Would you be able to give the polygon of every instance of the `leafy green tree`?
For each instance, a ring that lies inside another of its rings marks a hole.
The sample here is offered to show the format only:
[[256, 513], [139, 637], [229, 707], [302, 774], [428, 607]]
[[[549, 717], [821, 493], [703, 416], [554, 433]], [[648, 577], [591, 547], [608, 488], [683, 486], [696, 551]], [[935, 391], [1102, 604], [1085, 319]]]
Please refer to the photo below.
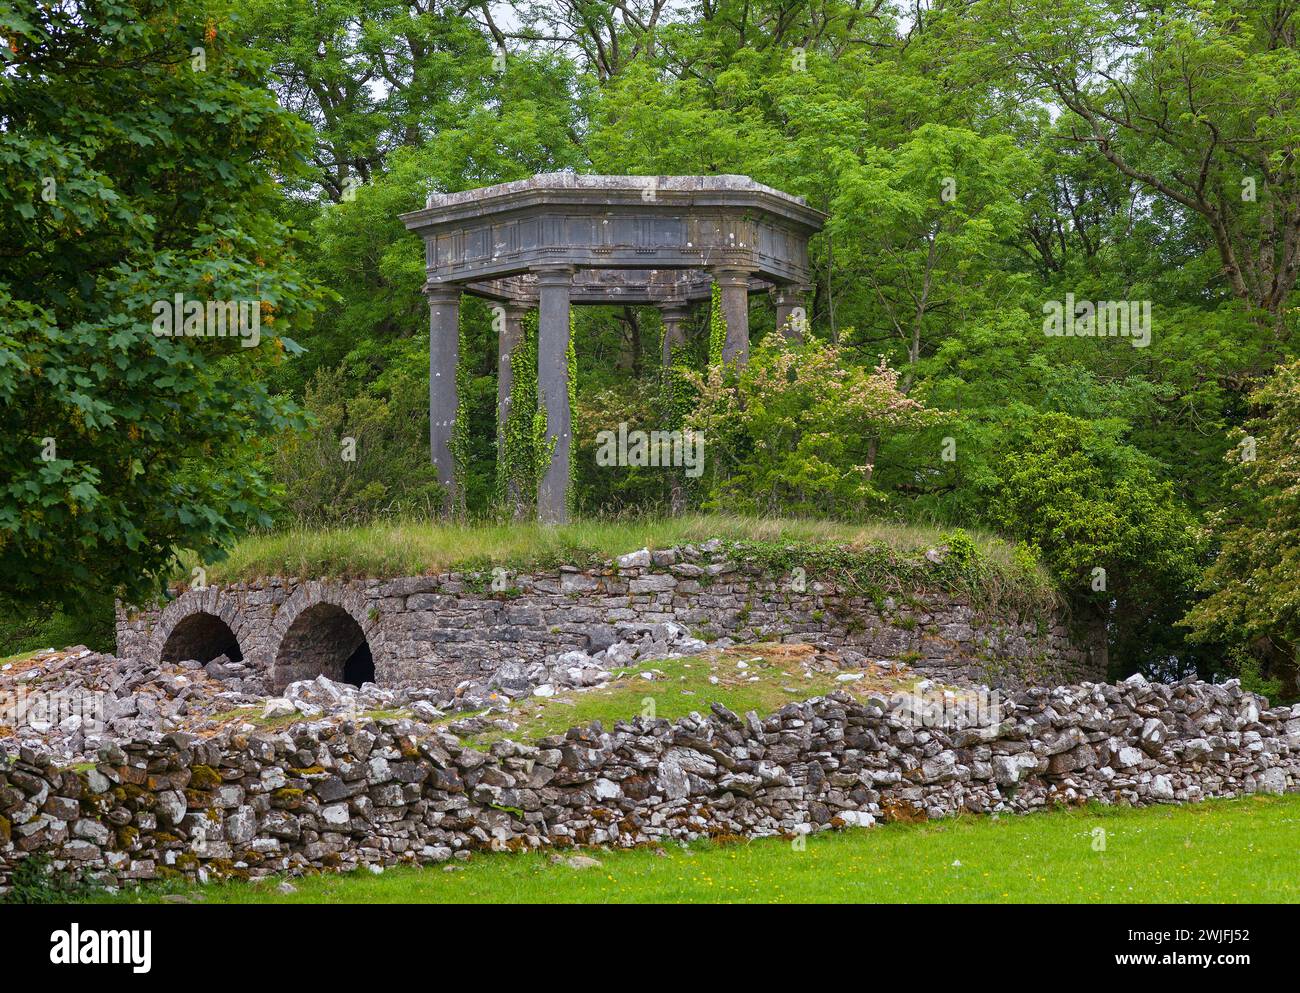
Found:
[[1052, 96], [1070, 114], [1069, 139], [1092, 149], [1126, 177], [1206, 227], [1231, 292], [1280, 337], [1288, 333], [1286, 308], [1300, 271], [1300, 246], [1286, 220], [1300, 214], [1300, 180], [1293, 161], [1300, 130], [1300, 63], [1295, 46], [1296, 10], [1290, 0], [1220, 0], [1214, 3], [1117, 2], [1113, 0], [1039, 0], [1010, 6], [1001, 0], [982, 0], [950, 15], [953, 35], [975, 36], [965, 50], [981, 72], [991, 60], [1006, 60], [1029, 86]]
[[315, 136], [309, 187], [336, 202], [350, 198], [357, 188], [382, 172], [387, 156], [398, 147], [418, 147], [445, 127], [453, 127], [460, 117], [487, 104], [496, 75], [486, 32], [457, 5], [388, 0], [249, 0], [237, 26], [242, 40], [271, 58], [274, 88], [283, 105], [311, 124]]
[[1003, 256], [1002, 241], [1014, 235], [1022, 225], [1023, 211], [1019, 200], [1032, 180], [1032, 162], [1007, 135], [985, 138], [967, 130], [927, 123], [895, 149], [874, 149], [843, 171], [831, 225], [841, 245], [839, 264], [862, 270], [873, 295], [875, 323], [904, 350], [903, 389], [909, 389], [917, 374], [917, 362], [936, 347], [939, 331], [972, 306], [971, 296], [987, 300], [995, 274], [987, 261]]
[[[1127, 650], [1115, 659], [1120, 667], [1132, 668], [1144, 657], [1129, 634], [1160, 613], [1163, 604], [1185, 596], [1197, 573], [1198, 539], [1194, 521], [1150, 458], [1122, 441], [1122, 424], [1083, 420], [1060, 413], [1038, 415], [1025, 423], [1017, 445], [997, 466], [998, 482], [991, 496], [989, 519], [1004, 532], [1025, 541], [1042, 558], [1070, 602], [1111, 625], [1111, 643]], [[1157, 654], [1146, 660], [1157, 667], [1168, 661]]]
[[1220, 551], [1202, 580], [1207, 597], [1190, 610], [1186, 620], [1198, 638], [1246, 645], [1263, 662], [1268, 674], [1282, 680], [1288, 697], [1296, 697], [1300, 676], [1300, 514], [1300, 362], [1282, 366], [1250, 396], [1258, 413], [1237, 433], [1238, 444], [1227, 453], [1237, 475], [1233, 503], [1212, 516], [1211, 525]]
[[511, 29], [493, 16], [491, 3], [479, 3], [479, 11], [498, 48], [504, 52], [520, 41], [543, 41], [562, 44], [580, 51], [586, 63], [601, 81], [609, 80], [644, 53], [653, 48], [657, 26], [672, 17], [674, 12], [668, 0], [628, 0], [615, 4], [594, 4], [584, 0], [524, 0], [513, 5], [521, 30]]
[[[317, 293], [299, 274], [290, 232], [277, 219], [272, 172], [292, 173], [306, 145], [303, 127], [262, 87], [263, 67], [254, 55], [227, 41], [225, 8], [203, 0], [114, 2], [50, 5], [23, 0], [0, 9], [0, 226], [0, 593], [38, 601], [80, 602], [91, 590], [144, 594], [172, 568], [179, 550], [191, 549], [208, 561], [249, 527], [268, 525], [273, 485], [263, 468], [261, 439], [301, 421], [291, 405], [273, 399], [264, 383], [265, 371], [298, 348], [286, 334], [307, 319]], [[160, 310], [180, 293], [189, 301], [251, 301], [238, 337], [168, 337], [157, 335]]]

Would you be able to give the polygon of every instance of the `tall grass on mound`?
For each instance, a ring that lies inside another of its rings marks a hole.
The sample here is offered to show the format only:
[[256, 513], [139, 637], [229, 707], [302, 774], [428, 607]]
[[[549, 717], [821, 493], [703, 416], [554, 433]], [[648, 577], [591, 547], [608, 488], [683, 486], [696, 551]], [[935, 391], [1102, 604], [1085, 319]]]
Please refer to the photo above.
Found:
[[[554, 528], [535, 524], [378, 523], [348, 529], [298, 529], [247, 538], [236, 546], [226, 560], [207, 567], [208, 581], [226, 584], [272, 576], [346, 579], [486, 571], [498, 566], [512, 571], [547, 569], [566, 564], [592, 566], [638, 548], [660, 549], [719, 538], [733, 545], [736, 558], [750, 560], [776, 574], [802, 569], [809, 579], [825, 578], [875, 599], [928, 591], [949, 593], [988, 605], [1002, 604], [1033, 612], [1056, 605], [1051, 580], [1031, 556], [993, 536], [876, 522], [859, 525], [806, 519], [750, 518], [722, 514], [616, 521], [581, 521]], [[925, 553], [945, 547], [942, 561], [932, 562]]]

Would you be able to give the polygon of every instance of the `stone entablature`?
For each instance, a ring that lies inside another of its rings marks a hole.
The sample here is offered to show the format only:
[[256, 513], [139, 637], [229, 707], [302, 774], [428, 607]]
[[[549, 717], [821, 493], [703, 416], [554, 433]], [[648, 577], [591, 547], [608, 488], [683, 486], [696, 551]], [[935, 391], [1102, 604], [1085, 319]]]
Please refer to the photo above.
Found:
[[[608, 290], [597, 284], [586, 290], [581, 302], [662, 304], [674, 298], [672, 283], [656, 285], [642, 281], [642, 273], [664, 270], [708, 270], [737, 266], [750, 274], [752, 289], [809, 281], [807, 237], [821, 228], [826, 217], [803, 200], [737, 175], [697, 176], [610, 176], [551, 173], [480, 189], [430, 196], [424, 209], [401, 215], [405, 224], [425, 237], [427, 270], [431, 283], [459, 282], [470, 292], [502, 301], [526, 299], [535, 293], [535, 284], [515, 278], [530, 273], [539, 264], [561, 262], [582, 270], [610, 270]], [[689, 299], [708, 299], [706, 279], [702, 294]], [[635, 277], [618, 280], [619, 270]]]
[[[163, 608], [118, 614], [117, 655], [179, 662], [169, 642], [185, 619], [204, 612], [221, 618], [235, 637], [244, 660], [276, 686], [323, 673], [339, 680], [344, 660], [364, 636], [373, 657], [376, 683], [391, 686], [429, 686], [450, 690], [463, 680], [489, 678], [503, 661], [534, 660], [569, 650], [601, 651], [629, 631], [672, 620], [705, 637], [816, 643], [855, 649], [872, 661], [905, 662], [922, 674], [948, 681], [1010, 686], [1053, 684], [1104, 678], [1106, 671], [1104, 632], [1076, 633], [1062, 618], [1019, 618], [983, 611], [944, 595], [914, 594], [875, 598], [810, 577], [803, 583], [730, 559], [725, 549], [710, 554], [691, 548], [634, 552], [609, 565], [505, 575], [505, 590], [493, 593], [491, 574], [467, 573], [329, 582], [278, 578], [182, 593]], [[330, 637], [313, 637], [313, 631], [328, 624]]]

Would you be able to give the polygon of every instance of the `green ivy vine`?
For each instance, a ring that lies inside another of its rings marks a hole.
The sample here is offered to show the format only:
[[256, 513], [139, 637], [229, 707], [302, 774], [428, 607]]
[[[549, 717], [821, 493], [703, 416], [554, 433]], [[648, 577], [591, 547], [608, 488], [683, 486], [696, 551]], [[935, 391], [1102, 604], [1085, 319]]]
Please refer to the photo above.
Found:
[[[511, 513], [525, 511], [534, 505], [537, 484], [544, 464], [537, 455], [544, 448], [545, 416], [542, 412], [540, 439], [537, 425], [540, 408], [537, 374], [537, 346], [538, 316], [536, 311], [529, 311], [523, 316], [521, 334], [510, 356], [511, 380], [508, 410], [504, 426], [504, 440], [499, 450], [496, 487], [498, 503]], [[513, 489], [516, 505], [511, 505]]]
[[[549, 436], [545, 402], [538, 383], [538, 312], [533, 310], [524, 314], [520, 339], [509, 357], [512, 376], [503, 442], [499, 450], [496, 481], [496, 497], [499, 505], [508, 512], [521, 514], [536, 507], [536, 490], [552, 461], [557, 440]], [[577, 407], [577, 366], [573, 316], [571, 312], [569, 341], [566, 355], [568, 370], [568, 394], [572, 418], [576, 425]], [[571, 437], [569, 463], [569, 501], [572, 512], [576, 477], [577, 446]], [[512, 504], [512, 489], [516, 495]]]
[[458, 339], [455, 379], [457, 395], [457, 404], [449, 444], [452, 467], [454, 505], [451, 512], [456, 515], [462, 515], [465, 509], [465, 493], [467, 486], [467, 475], [470, 456], [470, 420], [468, 403], [471, 381], [471, 375], [467, 355], [469, 348], [464, 321], [458, 321], [457, 335]]
[[567, 509], [571, 515], [576, 509], [577, 472], [578, 376], [578, 370], [575, 340], [576, 332], [574, 311], [571, 307], [570, 314], [568, 343], [566, 353], [569, 404], [571, 421], [568, 470], [569, 484], [567, 491]]
[[723, 358], [723, 353], [727, 332], [725, 317], [722, 308], [722, 300], [721, 289], [715, 281], [711, 286], [711, 302], [709, 326], [709, 346], [708, 359], [710, 368], [721, 365]]

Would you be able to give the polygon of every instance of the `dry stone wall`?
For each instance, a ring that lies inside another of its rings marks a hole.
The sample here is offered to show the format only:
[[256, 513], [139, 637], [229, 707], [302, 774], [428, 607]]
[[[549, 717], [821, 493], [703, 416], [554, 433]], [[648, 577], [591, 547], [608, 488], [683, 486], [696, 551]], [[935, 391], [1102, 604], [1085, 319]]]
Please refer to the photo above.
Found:
[[772, 716], [737, 715], [720, 706], [673, 722], [638, 719], [606, 729], [593, 725], [525, 745], [502, 739], [482, 752], [449, 733], [412, 720], [330, 721], [250, 734], [231, 732], [200, 741], [181, 734], [105, 746], [94, 769], [58, 768], [49, 757], [24, 748], [0, 761], [0, 889], [23, 857], [46, 855], [59, 870], [87, 872], [117, 884], [162, 878], [249, 877], [448, 860], [478, 849], [633, 845], [708, 837], [798, 835], [880, 819], [942, 817], [965, 811], [1019, 813], [1089, 800], [1134, 805], [1293, 790], [1300, 786], [1300, 708], [1272, 708], [1234, 683], [1156, 685], [1134, 677], [1119, 685], [1092, 684], [1015, 692], [990, 721], [928, 724], [923, 712], [836, 694], [786, 706]]
[[181, 640], [192, 653], [197, 614], [219, 618], [235, 638], [244, 661], [276, 688], [323, 673], [338, 680], [348, 654], [364, 639], [373, 655], [375, 679], [380, 685], [452, 688], [463, 680], [487, 680], [504, 661], [535, 661], [574, 649], [594, 653], [658, 624], [673, 621], [710, 640], [720, 637], [809, 642], [856, 650], [872, 660], [905, 662], [921, 673], [952, 682], [969, 681], [1005, 687], [1060, 684], [1106, 677], [1105, 631], [1083, 630], [1059, 617], [1020, 618], [982, 609], [948, 595], [872, 595], [825, 580], [768, 574], [714, 541], [697, 547], [635, 552], [599, 568], [555, 570], [495, 577], [503, 590], [492, 590], [493, 575], [463, 573], [330, 583], [279, 578], [182, 593], [161, 609], [118, 612], [117, 655], [151, 661], [180, 661]]

